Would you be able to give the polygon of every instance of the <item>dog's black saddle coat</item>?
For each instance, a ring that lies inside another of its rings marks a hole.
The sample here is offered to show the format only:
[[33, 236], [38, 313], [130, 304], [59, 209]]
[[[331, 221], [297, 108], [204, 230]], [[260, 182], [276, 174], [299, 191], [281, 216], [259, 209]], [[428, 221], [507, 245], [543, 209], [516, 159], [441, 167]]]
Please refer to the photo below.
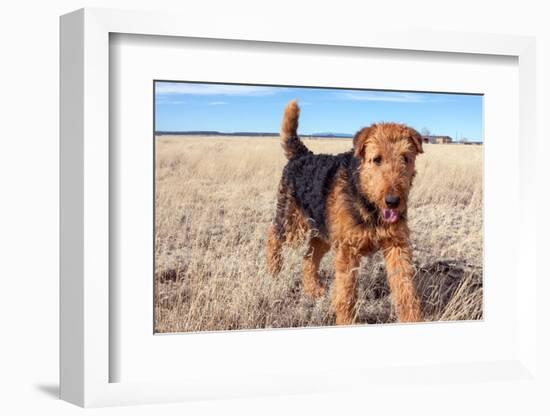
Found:
[[321, 237], [327, 237], [328, 233], [326, 221], [326, 213], [327, 197], [340, 170], [344, 170], [347, 179], [348, 187], [346, 191], [348, 198], [348, 208], [358, 224], [373, 225], [373, 219], [378, 217], [372, 215], [377, 209], [364, 195], [359, 192], [359, 178], [357, 174], [360, 161], [350, 151], [336, 155], [314, 154], [310, 151], [302, 153], [290, 159], [283, 171], [283, 180], [288, 187], [295, 201], [307, 218], [311, 229], [317, 231]]

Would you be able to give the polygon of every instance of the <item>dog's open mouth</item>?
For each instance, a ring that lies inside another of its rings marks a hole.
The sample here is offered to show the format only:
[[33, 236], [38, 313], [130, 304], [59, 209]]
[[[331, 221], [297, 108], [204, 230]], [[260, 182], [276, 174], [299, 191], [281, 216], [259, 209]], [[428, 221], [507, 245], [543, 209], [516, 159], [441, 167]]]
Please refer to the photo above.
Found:
[[386, 222], [391, 223], [395, 223], [399, 218], [399, 212], [395, 209], [389, 209], [385, 208], [387, 209], [383, 209], [382, 214], [383, 220]]

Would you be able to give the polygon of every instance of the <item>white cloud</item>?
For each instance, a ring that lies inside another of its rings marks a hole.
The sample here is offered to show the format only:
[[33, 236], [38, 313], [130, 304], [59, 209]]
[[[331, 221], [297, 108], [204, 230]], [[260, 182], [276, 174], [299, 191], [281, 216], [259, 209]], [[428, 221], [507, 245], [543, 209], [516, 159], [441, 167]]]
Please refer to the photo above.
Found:
[[377, 101], [390, 102], [413, 103], [417, 103], [431, 101], [425, 95], [417, 93], [384, 92], [372, 91], [355, 91], [353, 92], [346, 92], [336, 93], [339, 98], [347, 100], [362, 101]]
[[223, 95], [246, 96], [257, 96], [272, 95], [283, 90], [283, 88], [267, 87], [257, 86], [217, 84], [201, 84], [179, 83], [157, 83], [155, 90], [156, 94], [161, 95], [170, 95], [174, 94], [181, 95]]
[[157, 104], [165, 104], [176, 105], [185, 104], [186, 102], [187, 101], [179, 100], [175, 99], [177, 100], [166, 99], [161, 97], [156, 100]]
[[209, 105], [225, 105], [229, 103], [222, 101], [212, 101], [214, 102], [209, 102]]

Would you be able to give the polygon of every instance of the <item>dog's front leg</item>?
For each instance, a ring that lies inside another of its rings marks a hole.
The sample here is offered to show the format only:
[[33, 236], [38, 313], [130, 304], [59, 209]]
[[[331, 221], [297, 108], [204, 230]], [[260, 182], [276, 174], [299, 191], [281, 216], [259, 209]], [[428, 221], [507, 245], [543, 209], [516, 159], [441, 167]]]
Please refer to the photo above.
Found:
[[417, 322], [422, 320], [420, 301], [418, 297], [413, 283], [414, 269], [412, 263], [412, 251], [409, 244], [405, 242], [401, 244], [390, 244], [383, 248], [387, 274], [388, 283], [396, 310], [400, 322]]
[[335, 261], [335, 277], [334, 286], [332, 294], [332, 306], [336, 316], [336, 324], [340, 325], [353, 324], [355, 317], [355, 309], [357, 296], [356, 291], [357, 275], [360, 259], [359, 254], [349, 246], [342, 245], [337, 249]]

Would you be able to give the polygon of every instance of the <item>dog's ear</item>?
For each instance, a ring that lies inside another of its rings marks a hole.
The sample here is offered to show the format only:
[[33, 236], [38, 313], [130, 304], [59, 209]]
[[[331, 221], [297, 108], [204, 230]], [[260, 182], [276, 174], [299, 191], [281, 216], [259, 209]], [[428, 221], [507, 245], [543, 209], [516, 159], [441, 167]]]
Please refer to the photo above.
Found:
[[421, 135], [415, 130], [414, 129], [410, 129], [410, 134], [409, 139], [413, 145], [417, 153], [423, 153], [423, 149], [422, 144], [423, 140]]
[[355, 135], [353, 139], [353, 145], [354, 153], [355, 157], [361, 158], [364, 156], [364, 152], [366, 144], [370, 137], [372, 130], [372, 126], [370, 127], [366, 127], [358, 131]]

